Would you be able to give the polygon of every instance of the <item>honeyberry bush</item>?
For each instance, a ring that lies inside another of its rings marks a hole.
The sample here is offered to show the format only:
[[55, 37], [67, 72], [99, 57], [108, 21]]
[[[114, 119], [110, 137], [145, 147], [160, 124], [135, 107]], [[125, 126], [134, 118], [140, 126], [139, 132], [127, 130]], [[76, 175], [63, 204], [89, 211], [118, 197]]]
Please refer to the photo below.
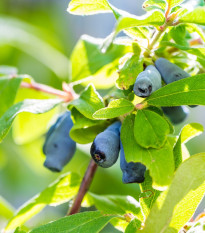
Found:
[[[5, 231], [30, 232], [99, 232], [109, 223], [123, 232], [147, 232], [151, 233], [168, 232], [178, 232], [191, 218], [204, 194], [205, 188], [204, 176], [205, 160], [205, 153], [190, 156], [184, 143], [203, 132], [203, 127], [197, 123], [193, 123], [183, 126], [179, 135], [175, 134], [173, 126], [163, 113], [160, 107], [191, 105], [205, 105], [205, 53], [204, 46], [205, 38], [203, 28], [205, 24], [205, 8], [203, 0], [192, 11], [181, 6], [184, 0], [171, 0], [167, 1], [149, 0], [145, 1], [142, 7], [148, 12], [141, 18], [118, 9], [105, 0], [72, 0], [69, 4], [68, 13], [80, 15], [89, 15], [101, 13], [113, 13], [116, 19], [116, 25], [112, 33], [106, 39], [99, 39], [84, 35], [80, 38], [71, 55], [72, 78], [69, 84], [63, 82], [63, 91], [37, 83], [29, 75], [19, 75], [16, 69], [7, 67], [1, 67], [0, 92], [3, 101], [0, 102], [0, 141], [5, 138], [17, 115], [24, 112], [36, 114], [45, 114], [55, 108], [62, 107], [62, 112], [69, 109], [74, 124], [70, 132], [70, 137], [79, 144], [85, 144], [92, 143], [95, 137], [115, 121], [121, 121], [122, 125], [120, 135], [127, 162], [139, 162], [145, 165], [147, 169], [144, 182], [139, 184], [141, 193], [137, 200], [130, 196], [98, 195], [87, 190], [94, 176], [96, 168], [95, 163], [91, 160], [84, 178], [73, 172], [63, 174], [53, 183], [22, 206], [13, 216], [5, 227]], [[148, 65], [152, 65], [159, 57], [164, 57], [188, 72], [192, 76], [166, 85], [154, 92], [147, 98], [136, 97], [133, 92], [133, 86], [137, 77]], [[41, 211], [46, 205], [56, 206], [72, 200], [71, 207], [68, 211], [68, 216], [42, 226], [31, 229], [26, 229], [26, 222]], [[19, 89], [33, 89], [46, 94], [46, 98], [27, 99], [21, 98], [20, 103], [15, 99]], [[87, 207], [95, 206], [96, 211], [88, 211], [77, 213], [81, 204]], [[9, 212], [5, 202], [1, 201], [2, 208]], [[122, 30], [126, 36], [117, 37]]]

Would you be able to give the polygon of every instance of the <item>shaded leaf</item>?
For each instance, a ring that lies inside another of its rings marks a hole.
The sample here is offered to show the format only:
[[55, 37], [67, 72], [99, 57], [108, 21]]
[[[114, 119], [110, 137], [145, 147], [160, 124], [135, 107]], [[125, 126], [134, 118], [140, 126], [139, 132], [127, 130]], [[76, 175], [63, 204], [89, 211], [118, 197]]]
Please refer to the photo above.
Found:
[[59, 179], [49, 186], [43, 191], [34, 197], [21, 207], [20, 208], [14, 217], [10, 220], [5, 229], [8, 230], [12, 230], [21, 225], [38, 213], [47, 205], [56, 206], [60, 204], [64, 203], [68, 201], [74, 197], [78, 191], [79, 185], [81, 181], [80, 177], [76, 174], [72, 173], [62, 175]]
[[85, 212], [65, 217], [47, 224], [39, 227], [30, 231], [32, 233], [57, 233], [55, 232], [62, 233], [92, 233], [97, 233], [101, 230], [102, 230], [104, 226], [106, 226], [108, 222], [112, 219], [116, 217], [117, 216], [110, 215], [106, 216], [102, 215], [99, 211], [92, 211], [88, 212]]
[[70, 135], [72, 139], [78, 143], [82, 144], [86, 144], [92, 142], [99, 133], [103, 131], [107, 126], [106, 121], [92, 120], [85, 117], [79, 112], [74, 108], [70, 111], [72, 112], [72, 117], [74, 125], [70, 131]]
[[109, 103], [108, 107], [100, 109], [93, 114], [93, 118], [98, 119], [108, 119], [117, 117], [123, 115], [132, 111], [133, 109], [134, 111], [134, 105], [129, 101], [123, 98], [121, 99], [114, 100]]
[[23, 101], [16, 104], [9, 108], [7, 112], [0, 118], [0, 142], [1, 142], [8, 132], [16, 116], [20, 113], [24, 112], [28, 112], [36, 114], [39, 114], [50, 111], [52, 109], [62, 102], [62, 100], [60, 99], [51, 99], [45, 100], [31, 99], [27, 99]]

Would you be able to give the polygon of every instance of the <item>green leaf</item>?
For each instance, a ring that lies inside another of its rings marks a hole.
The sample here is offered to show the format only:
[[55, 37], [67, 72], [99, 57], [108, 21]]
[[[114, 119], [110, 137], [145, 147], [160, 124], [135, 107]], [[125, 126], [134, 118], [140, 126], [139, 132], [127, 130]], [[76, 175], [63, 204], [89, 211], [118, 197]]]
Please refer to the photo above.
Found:
[[192, 12], [189, 12], [181, 17], [179, 20], [180, 23], [192, 23], [201, 25], [205, 26], [205, 7], [199, 7], [195, 8]]
[[0, 76], [9, 75], [15, 75], [19, 72], [18, 71], [16, 67], [8, 66], [0, 65]]
[[119, 77], [116, 82], [119, 88], [122, 89], [127, 89], [132, 85], [134, 84], [139, 73], [143, 71], [143, 60], [138, 58], [140, 57], [139, 56], [134, 54], [128, 53], [130, 54], [127, 54], [121, 59], [122, 63], [119, 68]]
[[154, 11], [151, 15], [143, 17], [142, 18], [133, 16], [131, 17], [125, 17], [127, 16], [122, 17], [119, 19], [116, 27], [115, 32], [117, 34], [122, 30], [129, 28], [131, 28], [141, 26], [159, 26], [163, 25], [165, 18], [164, 20], [164, 16], [161, 12], [157, 11]]
[[4, 217], [4, 218], [8, 219], [12, 217], [14, 213], [14, 209], [1, 195], [0, 198], [0, 217]]
[[138, 231], [136, 230], [139, 230], [141, 226], [141, 222], [137, 219], [133, 219], [129, 224], [126, 229], [125, 232], [126, 233], [133, 233]]
[[205, 74], [201, 74], [194, 76], [171, 83], [161, 88], [155, 92], [149, 97], [147, 99], [147, 103], [151, 105], [160, 106], [170, 106], [191, 105], [205, 105]]
[[102, 215], [99, 211], [89, 211], [91, 212], [86, 212], [80, 213], [62, 218], [58, 220], [52, 222], [43, 226], [41, 226], [37, 228], [30, 231], [30, 233], [57, 233], [55, 232], [62, 233], [92, 233], [97, 233], [101, 230], [109, 223], [111, 219], [115, 218], [117, 216], [110, 215], [106, 216]]
[[104, 214], [118, 215], [122, 215], [122, 216], [126, 214], [131, 213], [137, 217], [141, 220], [143, 220], [143, 216], [141, 212], [140, 206], [138, 201], [136, 201], [133, 197], [129, 196], [115, 195], [98, 195], [93, 193], [89, 193], [89, 195], [92, 199], [93, 202], [97, 209], [101, 211]]
[[[204, 172], [205, 166], [205, 153], [203, 153], [192, 156], [183, 163], [181, 165], [177, 170], [173, 180], [167, 192], [163, 193], [164, 197], [164, 201], [160, 203], [161, 202], [156, 201], [145, 223], [145, 227], [142, 231], [142, 233], [146, 233], [173, 232], [178, 232], [183, 225], [190, 219], [204, 194], [205, 188], [205, 176]], [[183, 213], [186, 209], [186, 214]]]
[[61, 99], [51, 99], [45, 100], [31, 99], [27, 99], [23, 101], [16, 104], [9, 108], [7, 112], [0, 118], [0, 142], [1, 142], [8, 132], [16, 116], [20, 113], [24, 112], [28, 112], [36, 114], [39, 114], [44, 113], [49, 111], [55, 107], [59, 104], [63, 102], [62, 101]]
[[183, 145], [181, 144], [185, 143], [195, 137], [201, 134], [204, 130], [202, 125], [198, 123], [192, 123], [185, 125], [181, 131], [181, 132], [178, 138], [177, 143], [176, 143], [173, 151], [175, 160], [175, 167], [178, 168], [178, 167], [186, 158], [183, 154]]
[[[50, 111], [43, 114], [37, 114], [35, 115], [31, 113], [27, 112], [22, 113], [17, 116], [16, 117], [12, 127], [12, 135], [15, 141], [15, 143], [20, 144], [25, 144], [33, 141], [40, 137], [47, 132], [48, 128], [48, 127], [54, 119], [54, 115], [58, 114], [59, 112], [59, 108], [57, 107]], [[37, 91], [29, 88], [20, 88], [18, 92], [15, 101], [17, 103], [24, 100], [25, 99], [47, 99], [51, 98], [51, 96], [43, 92]]]
[[27, 231], [22, 230], [19, 226], [18, 228], [16, 228], [14, 233], [26, 233]]
[[185, 1], [183, 0], [166, 0], [167, 3], [170, 9], [176, 6], [181, 4], [181, 3]]
[[179, 49], [191, 54], [195, 55], [196, 56], [198, 57], [196, 58], [200, 58], [205, 60], [205, 48], [201, 47], [203, 48], [196, 48], [184, 46], [176, 44], [171, 42], [165, 42], [167, 41], [161, 43], [163, 47], [164, 46], [172, 46]]
[[23, 224], [32, 217], [38, 213], [47, 205], [55, 206], [59, 205], [68, 201], [74, 197], [78, 191], [79, 185], [81, 181], [80, 177], [76, 174], [72, 173], [67, 173], [69, 174], [65, 174], [49, 186], [43, 191], [34, 197], [21, 207], [20, 208], [16, 214], [9, 222], [5, 229], [8, 230], [12, 230], [19, 226]]
[[144, 16], [141, 20], [139, 17], [121, 17], [118, 22], [116, 29], [116, 32], [120, 32], [120, 31], [125, 29], [128, 28], [136, 27], [141, 26], [161, 26], [164, 22], [164, 16], [161, 12], [157, 11], [154, 12], [146, 18]]
[[179, 25], [175, 27], [172, 27], [172, 28], [169, 33], [170, 33], [170, 35], [174, 40], [176, 43], [177, 44], [184, 46], [188, 46], [189, 44], [186, 37], [187, 32], [186, 30], [186, 26], [184, 25]]
[[152, 187], [152, 178], [150, 176], [148, 171], [146, 171], [145, 174], [145, 179], [143, 183], [139, 184], [141, 192], [140, 197], [139, 195], [140, 201], [140, 205], [142, 209], [143, 213], [144, 217], [145, 215], [145, 220], [149, 214], [152, 207], [159, 196], [161, 192], [157, 190]]
[[98, 93], [95, 88], [92, 84], [91, 84], [87, 86], [87, 87], [81, 94], [79, 98], [74, 100], [69, 103], [69, 105], [73, 106], [82, 114], [86, 117], [90, 119], [94, 119], [92, 115], [98, 110], [104, 107], [103, 99], [102, 98]]
[[108, 13], [112, 12], [112, 11], [107, 1], [105, 0], [97, 0], [99, 1], [93, 0], [73, 0], [71, 1], [70, 2], [67, 11], [72, 14], [79, 15], [89, 15], [103, 13]]
[[93, 118], [98, 119], [109, 119], [117, 117], [123, 115], [132, 111], [133, 109], [134, 111], [134, 105], [129, 101], [123, 98], [121, 99], [119, 99], [111, 101], [107, 107], [105, 108], [100, 109], [93, 114]]
[[138, 110], [135, 117], [134, 130], [134, 134], [136, 142], [141, 146], [145, 148], [149, 148], [150, 147], [154, 148], [158, 148], [162, 147], [166, 140], [166, 135], [170, 133], [169, 125], [165, 119], [163, 117], [156, 113], [152, 111], [148, 110]]
[[161, 12], [157, 11], [155, 11], [150, 15], [146, 15], [140, 18], [130, 14], [121, 15], [117, 21], [117, 23], [114, 32], [111, 33], [104, 42], [103, 51], [107, 51], [111, 46], [112, 43], [114, 39], [120, 31], [124, 30], [126, 34], [133, 34], [133, 29], [134, 31], [138, 30], [138, 34], [143, 34], [143, 36], [140, 36], [141, 38], [146, 39], [146, 37], [142, 31], [139, 31], [137, 27], [142, 26], [158, 26], [163, 25], [165, 20], [164, 16]]
[[143, 3], [142, 8], [147, 11], [159, 9], [160, 10], [165, 11], [166, 7], [166, 2], [163, 0], [147, 0]]
[[135, 116], [133, 114], [128, 116], [127, 116], [123, 122], [121, 130], [121, 139], [125, 153], [126, 160], [129, 162], [131, 161], [136, 162], [140, 162], [146, 166], [150, 171], [150, 175], [153, 180], [153, 187], [160, 190], [164, 190], [171, 182], [174, 171], [174, 160], [173, 155], [172, 148], [167, 141], [162, 148], [158, 149], [154, 149], [152, 148], [148, 149], [140, 147], [135, 140], [134, 133], [134, 120]]
[[70, 131], [70, 135], [72, 139], [78, 143], [82, 144], [86, 144], [92, 142], [99, 133], [103, 131], [107, 126], [106, 122], [104, 121], [96, 121], [89, 119], [85, 117], [79, 112], [74, 108], [70, 111], [72, 112], [72, 117], [74, 125]]
[[[113, 44], [112, 48], [106, 53], [102, 53], [101, 50], [100, 46], [102, 45], [103, 41], [102, 39], [98, 39], [85, 35], [84, 34], [78, 42], [73, 51], [71, 56], [72, 70], [72, 81], [76, 81], [85, 78], [89, 77], [95, 74], [99, 71], [105, 66], [109, 64], [109, 68], [110, 70], [111, 66], [112, 63], [115, 68], [116, 66], [116, 61], [114, 60], [118, 59], [124, 55], [125, 53], [130, 51], [129, 47], [125, 45], [117, 44]], [[107, 74], [108, 78], [109, 76], [109, 71]]]
[[22, 76], [18, 76], [14, 78], [7, 76], [5, 77], [1, 77], [0, 80], [0, 100], [1, 98], [0, 105], [0, 116], [1, 116], [7, 111], [9, 107], [11, 107], [15, 99], [18, 89], [20, 86], [21, 82], [23, 78]]

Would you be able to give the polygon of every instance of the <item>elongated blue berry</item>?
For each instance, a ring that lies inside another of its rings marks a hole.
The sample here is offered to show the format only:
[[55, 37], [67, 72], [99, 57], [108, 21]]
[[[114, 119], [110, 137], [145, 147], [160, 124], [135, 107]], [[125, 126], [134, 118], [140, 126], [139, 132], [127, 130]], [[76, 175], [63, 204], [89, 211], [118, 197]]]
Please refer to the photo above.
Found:
[[104, 168], [106, 168], [110, 167], [114, 164], [115, 164], [117, 160], [119, 155], [120, 145], [120, 131], [121, 123], [119, 122], [115, 122], [107, 128], [107, 129], [96, 136], [91, 147], [90, 152], [93, 159], [98, 165]]
[[71, 113], [68, 111], [58, 118], [55, 124], [51, 127], [46, 136], [46, 140], [43, 147], [43, 151], [46, 156], [46, 159], [44, 163], [44, 166], [51, 170], [51, 171], [60, 172], [63, 168], [72, 158], [76, 150], [76, 142], [75, 142], [70, 138], [69, 134], [71, 127], [72, 129], [73, 123], [71, 117]]
[[189, 109], [185, 106], [175, 106], [173, 107], [162, 107], [163, 112], [164, 112], [173, 124], [178, 124], [184, 121], [187, 117], [189, 113]]
[[127, 162], [125, 158], [124, 150], [121, 142], [120, 145], [120, 167], [123, 173], [123, 177], [122, 178], [123, 183], [127, 184], [128, 183], [141, 183], [143, 182], [145, 178], [145, 174], [146, 168], [142, 163], [136, 162], [137, 163], [131, 162], [127, 163]]
[[164, 58], [160, 58], [156, 60], [155, 65], [157, 69], [161, 75], [162, 78], [166, 84], [172, 83], [172, 82], [189, 77], [191, 76], [177, 65], [172, 63], [166, 59]]
[[139, 74], [134, 85], [133, 92], [134, 90], [135, 95], [139, 96], [140, 97], [145, 97], [143, 98], [150, 96], [151, 94], [152, 93], [160, 88], [161, 88], [161, 76], [157, 69], [152, 65], [149, 65], [144, 71]]

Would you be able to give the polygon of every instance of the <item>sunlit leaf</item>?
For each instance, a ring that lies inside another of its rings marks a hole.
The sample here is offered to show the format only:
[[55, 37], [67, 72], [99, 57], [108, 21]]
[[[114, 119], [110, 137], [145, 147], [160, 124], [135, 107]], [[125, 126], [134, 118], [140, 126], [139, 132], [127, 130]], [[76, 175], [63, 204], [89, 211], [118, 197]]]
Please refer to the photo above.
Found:
[[46, 205], [56, 206], [58, 205], [66, 202], [73, 198], [76, 194], [78, 190], [78, 187], [80, 183], [80, 178], [77, 174], [71, 173], [70, 173], [62, 175], [59, 179], [49, 186], [43, 191], [34, 197], [22, 206], [17, 212], [14, 217], [10, 220], [5, 229], [8, 230], [12, 230], [19, 226], [20, 226], [35, 215], [39, 213]]
[[95, 88], [91, 83], [90, 85], [88, 85], [86, 89], [81, 93], [80, 97], [76, 99], [69, 103], [69, 105], [73, 106], [82, 114], [86, 117], [90, 119], [94, 119], [93, 116], [94, 113], [98, 110], [104, 107], [103, 99], [102, 98], [98, 93]]
[[[145, 223], [145, 227], [142, 231], [142, 233], [146, 233], [173, 232], [178, 232], [183, 225], [190, 219], [204, 194], [205, 190], [205, 176], [204, 172], [205, 166], [205, 153], [200, 153], [202, 154], [197, 154], [191, 157], [183, 163], [181, 165], [177, 170], [173, 180], [167, 192], [163, 193], [164, 197], [164, 201], [160, 203], [156, 201]], [[186, 209], [186, 214], [183, 213]]]
[[152, 94], [147, 100], [148, 104], [158, 106], [170, 106], [191, 105], [205, 105], [205, 74], [201, 74], [194, 76], [183, 79], [180, 80], [169, 84], [161, 88]]
[[63, 102], [62, 101], [61, 99], [51, 99], [45, 100], [31, 99], [27, 99], [14, 105], [10, 107], [6, 113], [0, 118], [0, 140], [1, 142], [8, 132], [16, 116], [20, 113], [24, 112], [28, 112], [36, 114], [39, 114], [44, 113], [49, 111], [55, 107], [59, 104]]
[[93, 117], [96, 119], [105, 119], [114, 118], [125, 114], [130, 112], [134, 109], [134, 105], [129, 101], [125, 99], [121, 98], [123, 99], [119, 99], [111, 101], [107, 107], [105, 108], [100, 109], [93, 114]]
[[109, 223], [111, 219], [115, 218], [117, 216], [109, 215], [103, 215], [98, 211], [92, 211], [88, 212], [85, 212], [65, 217], [47, 224], [39, 227], [30, 231], [32, 233], [57, 233], [55, 232], [62, 233], [92, 233], [97, 233], [101, 230]]

